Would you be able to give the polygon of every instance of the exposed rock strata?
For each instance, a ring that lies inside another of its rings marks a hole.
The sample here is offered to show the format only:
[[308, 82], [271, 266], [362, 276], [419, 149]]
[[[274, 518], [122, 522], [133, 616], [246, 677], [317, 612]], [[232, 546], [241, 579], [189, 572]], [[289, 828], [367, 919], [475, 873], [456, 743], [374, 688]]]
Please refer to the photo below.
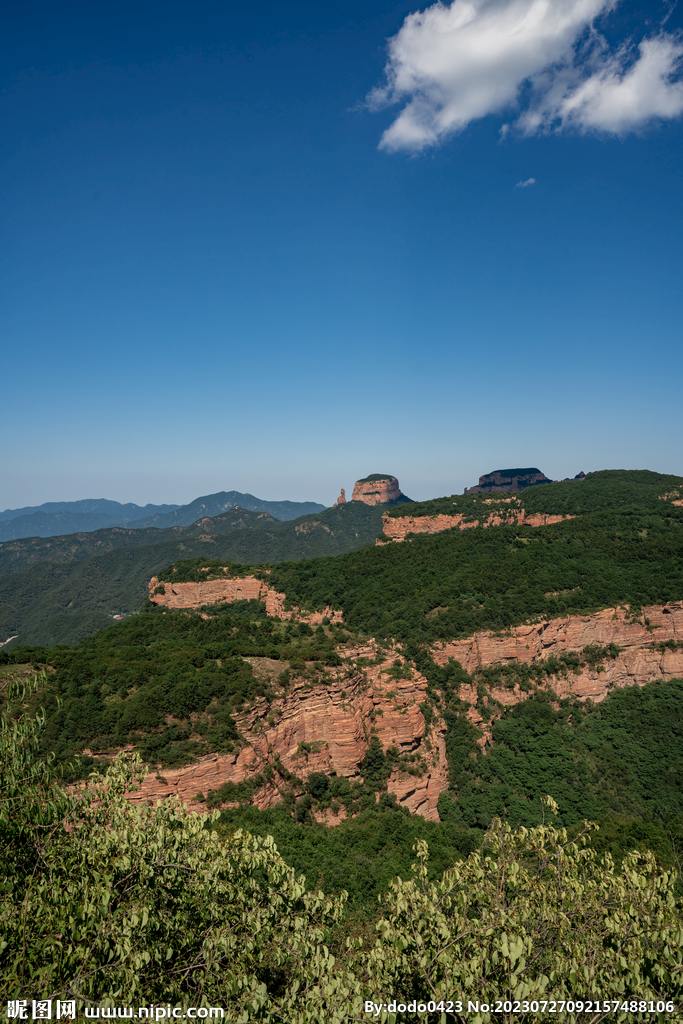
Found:
[[[683, 676], [683, 648], [656, 650], [655, 644], [668, 641], [683, 641], [683, 602], [662, 606], [646, 607], [638, 618], [633, 618], [627, 609], [607, 609], [588, 616], [572, 616], [513, 628], [507, 634], [479, 633], [470, 638], [439, 645], [434, 654], [437, 664], [444, 664], [451, 658], [459, 663], [468, 673], [497, 664], [521, 663], [526, 665], [571, 651], [578, 652], [591, 645], [604, 647], [614, 643], [621, 649], [616, 659], [606, 658], [598, 671], [585, 666], [578, 671], [556, 676], [549, 683], [558, 697], [573, 696], [583, 700], [602, 701], [613, 689], [635, 684], [645, 685], [657, 679], [667, 680]], [[461, 687], [460, 698], [470, 704], [468, 718], [485, 731], [480, 743], [485, 747], [490, 741], [490, 726], [485, 723], [477, 706], [477, 685]], [[500, 687], [491, 690], [491, 697], [505, 707], [527, 699], [529, 695], [516, 686], [513, 690]]]
[[[511, 508], [492, 512], [479, 519], [466, 522], [463, 514], [448, 515], [444, 514], [428, 516], [409, 516], [393, 517], [388, 513], [383, 514], [383, 533], [392, 540], [401, 541], [409, 534], [434, 534], [456, 528], [463, 530], [470, 528], [503, 525], [545, 526], [560, 522], [574, 516], [550, 515], [535, 513], [527, 515], [523, 508]], [[375, 543], [379, 545], [388, 542], [378, 539]]]
[[[208, 756], [186, 769], [164, 770], [163, 775], [149, 773], [140, 790], [130, 795], [132, 800], [154, 801], [177, 793], [185, 802], [229, 782], [237, 783], [249, 779], [277, 760], [290, 772], [303, 780], [312, 772], [334, 773], [352, 780], [360, 779], [359, 768], [374, 732], [385, 750], [396, 747], [400, 754], [417, 754], [423, 763], [420, 777], [396, 769], [388, 779], [388, 791], [395, 794], [399, 804], [431, 820], [438, 820], [437, 801], [447, 784], [444, 722], [436, 717], [427, 731], [419, 703], [425, 699], [426, 679], [413, 671], [412, 678], [396, 680], [388, 674], [398, 654], [394, 650], [378, 662], [358, 669], [353, 663], [359, 658], [376, 660], [377, 648], [373, 643], [347, 652], [349, 659], [328, 685], [295, 684], [270, 705], [262, 700], [238, 718], [238, 728], [246, 744], [233, 754]], [[252, 802], [263, 809], [281, 801], [280, 784], [271, 781], [256, 794]], [[203, 811], [205, 805], [195, 802], [192, 808]]]
[[532, 468], [500, 470], [481, 476], [478, 485], [465, 490], [464, 494], [476, 494], [496, 492], [517, 492], [531, 486], [535, 486], [552, 482], [536, 467]]
[[388, 476], [384, 478], [361, 480], [355, 483], [351, 501], [360, 501], [370, 505], [384, 504], [396, 501], [402, 496], [397, 478], [392, 476]]
[[341, 611], [328, 608], [314, 612], [305, 612], [295, 606], [289, 609], [285, 608], [286, 594], [276, 591], [265, 581], [252, 576], [232, 578], [227, 577], [197, 582], [177, 582], [160, 584], [156, 576], [151, 579], [149, 585], [149, 598], [153, 604], [166, 606], [171, 609], [193, 609], [222, 601], [229, 603], [240, 600], [258, 600], [265, 603], [267, 615], [285, 620], [297, 619], [313, 625], [322, 623], [324, 617], [336, 622], [341, 622], [343, 618]]
[[[278, 761], [301, 780], [316, 770], [358, 780], [360, 766], [374, 731], [385, 750], [394, 746], [400, 753], [417, 755], [422, 764], [419, 777], [396, 769], [389, 778], [388, 787], [401, 805], [431, 820], [438, 820], [437, 797], [448, 787], [444, 721], [436, 716], [427, 730], [420, 705], [425, 699], [426, 679], [413, 670], [411, 678], [397, 680], [389, 674], [398, 651], [383, 652], [378, 663], [375, 643], [345, 651], [347, 662], [331, 672], [327, 686], [299, 681], [270, 704], [258, 702], [237, 720], [245, 744], [232, 754], [209, 756], [186, 768], [149, 775], [132, 800], [154, 801], [177, 793], [185, 802], [229, 782], [240, 783]], [[600, 702], [615, 688], [683, 677], [683, 648], [656, 650], [656, 643], [683, 640], [683, 607], [682, 603], [645, 608], [637, 619], [625, 609], [608, 609], [592, 615], [566, 617], [514, 628], [504, 635], [488, 632], [436, 646], [434, 657], [440, 665], [453, 658], [469, 673], [497, 664], [532, 663], [592, 645], [620, 647], [618, 657], [605, 659], [600, 671], [585, 667], [549, 678], [547, 684], [558, 695]], [[491, 739], [490, 722], [484, 721], [476, 684], [462, 686], [458, 696], [469, 705], [468, 718], [482, 730], [481, 745], [485, 750]], [[489, 712], [494, 720], [503, 709], [528, 698], [529, 692], [501, 687], [491, 688]], [[281, 784], [273, 780], [257, 792], [252, 801], [259, 807], [270, 807], [282, 800]], [[321, 819], [333, 824], [344, 816], [329, 811]], [[373, 664], [355, 665], [358, 658], [371, 659]], [[206, 809], [202, 802], [190, 805], [199, 812]]]

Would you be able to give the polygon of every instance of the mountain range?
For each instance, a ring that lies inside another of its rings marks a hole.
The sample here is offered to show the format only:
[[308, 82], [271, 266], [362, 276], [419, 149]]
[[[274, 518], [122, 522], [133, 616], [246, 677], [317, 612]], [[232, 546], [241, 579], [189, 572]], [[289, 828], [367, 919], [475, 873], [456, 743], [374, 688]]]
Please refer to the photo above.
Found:
[[235, 506], [217, 516], [204, 516], [187, 526], [141, 527], [137, 524], [53, 537], [32, 537], [0, 542], [0, 639], [18, 634], [18, 643], [41, 644], [75, 643], [111, 623], [112, 614], [129, 614], [138, 610], [145, 597], [149, 578], [179, 558], [227, 559], [231, 561], [259, 564], [338, 554], [373, 544], [381, 528], [384, 505], [372, 506], [356, 501], [288, 521], [279, 521], [267, 511], [254, 511]]
[[307, 514], [322, 511], [325, 506], [315, 502], [265, 501], [250, 494], [233, 490], [199, 497], [183, 506], [169, 504], [140, 506], [133, 503], [124, 504], [106, 499], [86, 499], [70, 502], [48, 502], [38, 506], [29, 506], [17, 509], [7, 509], [0, 513], [0, 542], [33, 537], [44, 538], [125, 526], [134, 523], [136, 528], [189, 526], [202, 516], [217, 516], [236, 506], [255, 512], [267, 512], [277, 520], [288, 521]]

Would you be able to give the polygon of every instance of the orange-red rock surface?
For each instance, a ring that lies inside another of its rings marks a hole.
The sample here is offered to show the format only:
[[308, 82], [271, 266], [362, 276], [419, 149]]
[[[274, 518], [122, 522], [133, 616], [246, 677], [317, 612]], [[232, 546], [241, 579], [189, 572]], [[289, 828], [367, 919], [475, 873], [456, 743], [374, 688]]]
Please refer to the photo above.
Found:
[[[574, 517], [561, 515], [527, 514], [523, 508], [509, 508], [487, 513], [480, 519], [465, 522], [463, 514], [441, 514], [429, 516], [409, 516], [393, 517], [388, 513], [383, 514], [383, 533], [392, 540], [401, 541], [410, 533], [417, 534], [433, 534], [456, 528], [461, 530], [477, 527], [487, 527], [500, 525], [541, 526], [549, 525]], [[387, 543], [378, 539], [377, 544]]]
[[358, 480], [355, 484], [352, 495], [352, 501], [361, 501], [369, 505], [374, 505], [396, 501], [401, 495], [398, 479], [392, 476], [383, 479], [363, 482]]
[[[411, 678], [395, 680], [389, 673], [398, 651], [381, 652], [373, 642], [345, 651], [345, 664], [331, 671], [327, 685], [297, 681], [271, 704], [257, 703], [237, 719], [244, 745], [232, 754], [207, 756], [192, 766], [159, 774], [152, 772], [131, 799], [153, 801], [177, 793], [185, 802], [228, 781], [243, 782], [279, 759], [285, 768], [302, 780], [316, 770], [356, 779], [373, 732], [378, 736], [384, 750], [394, 746], [400, 753], [417, 755], [420, 775], [395, 770], [387, 786], [401, 804], [431, 820], [438, 820], [437, 799], [447, 787], [447, 766], [445, 750], [445, 722], [436, 716], [427, 731], [419, 704], [425, 700], [426, 679], [413, 670]], [[516, 661], [527, 664], [569, 651], [581, 652], [585, 646], [617, 644], [621, 651], [615, 659], [605, 658], [601, 671], [585, 667], [549, 678], [548, 683], [559, 697], [569, 695], [601, 702], [614, 688], [683, 676], [683, 649], [652, 649], [659, 641], [683, 641], [683, 602], [647, 608], [636, 619], [625, 609], [609, 609], [592, 615], [566, 617], [514, 628], [504, 635], [487, 632], [462, 640], [437, 645], [433, 656], [440, 665], [453, 657], [471, 675], [479, 668]], [[485, 750], [490, 740], [490, 724], [482, 719], [476, 685], [462, 685], [459, 695], [469, 705], [468, 718], [482, 730], [481, 746]], [[527, 698], [529, 694], [518, 688], [493, 687], [489, 695], [504, 708]], [[252, 801], [259, 807], [270, 807], [282, 798], [276, 783], [269, 783], [257, 792]], [[329, 811], [324, 820], [331, 824], [341, 819]], [[373, 664], [356, 665], [358, 658], [371, 659]], [[206, 808], [200, 801], [191, 805], [200, 812]], [[493, 718], [501, 713], [500, 707], [492, 706]]]
[[[662, 606], [646, 607], [637, 619], [632, 618], [627, 609], [607, 609], [591, 615], [560, 618], [535, 624], [515, 627], [505, 634], [479, 633], [470, 638], [439, 645], [433, 656], [439, 665], [453, 657], [471, 675], [479, 667], [516, 662], [527, 664], [571, 651], [580, 652], [587, 646], [616, 644], [621, 650], [615, 659], [605, 658], [601, 670], [592, 670], [585, 666], [578, 671], [554, 677], [550, 684], [558, 697], [573, 695], [579, 699], [600, 702], [615, 688], [636, 684], [644, 685], [658, 679], [666, 680], [683, 676], [683, 648], [658, 650], [652, 648], [660, 641], [683, 641], [683, 602]], [[476, 686], [461, 688], [460, 697], [470, 704], [469, 719], [484, 730], [482, 745], [489, 743], [490, 732], [477, 708]], [[494, 688], [490, 695], [506, 707], [527, 698], [529, 693], [516, 689]]]
[[[196, 608], [221, 601], [228, 603], [240, 600], [257, 600], [265, 602], [267, 614], [284, 620], [295, 618], [313, 624], [320, 624], [325, 617], [335, 622], [342, 622], [342, 611], [327, 608], [316, 612], [304, 612], [294, 605], [290, 610], [285, 608], [286, 594], [275, 591], [267, 582], [251, 576], [233, 578], [227, 577], [197, 582], [176, 582], [159, 584], [158, 577], [153, 577], [149, 584], [149, 598], [152, 603], [173, 609]], [[163, 593], [155, 593], [160, 586], [164, 589]]]
[[[278, 758], [288, 771], [303, 779], [316, 770], [360, 780], [359, 766], [368, 748], [373, 731], [378, 737], [384, 750], [393, 746], [401, 753], [418, 754], [422, 761], [420, 777], [395, 769], [388, 781], [389, 792], [395, 793], [400, 804], [431, 820], [438, 820], [437, 805], [439, 794], [446, 788], [445, 723], [435, 718], [427, 734], [419, 703], [424, 700], [426, 680], [414, 671], [411, 678], [396, 680], [387, 674], [396, 659], [397, 651], [381, 657], [380, 663], [358, 668], [351, 661], [360, 657], [375, 660], [378, 648], [372, 643], [347, 652], [350, 663], [335, 670], [336, 678], [325, 686], [297, 682], [270, 705], [262, 700], [236, 719], [246, 745], [233, 754], [208, 756], [190, 767], [163, 771], [162, 775], [151, 772], [131, 799], [153, 801], [177, 793], [185, 802], [229, 782], [240, 782], [258, 773]], [[265, 785], [252, 801], [259, 807], [270, 807], [282, 798], [276, 784]], [[194, 803], [194, 809], [203, 810], [203, 804]]]

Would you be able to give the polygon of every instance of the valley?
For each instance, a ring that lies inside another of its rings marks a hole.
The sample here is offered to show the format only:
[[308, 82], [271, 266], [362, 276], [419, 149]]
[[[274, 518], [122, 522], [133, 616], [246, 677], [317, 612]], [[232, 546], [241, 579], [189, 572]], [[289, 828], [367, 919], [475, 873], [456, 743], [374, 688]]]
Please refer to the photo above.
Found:
[[[467, 495], [393, 506], [355, 500], [289, 523], [276, 523], [269, 514], [237, 509], [173, 530], [175, 539], [153, 547], [132, 544], [151, 531], [127, 534], [132, 546], [82, 558], [83, 580], [97, 563], [102, 575], [133, 554], [128, 579], [142, 611], [71, 647], [35, 644], [1, 653], [8, 665], [28, 660], [46, 666], [47, 743], [62, 762], [81, 756], [86, 771], [122, 750], [137, 750], [153, 768], [134, 800], [149, 801], [177, 794], [197, 813], [219, 805], [229, 814], [250, 807], [264, 813], [280, 807], [313, 823], [339, 824], [380, 805], [437, 822], [456, 818], [462, 827], [475, 828], [487, 811], [465, 812], [460, 790], [482, 793], [483, 765], [495, 762], [504, 725], [526, 705], [554, 716], [592, 715], [634, 688], [653, 694], [683, 678], [683, 514], [678, 497], [681, 480], [647, 473], [606, 472], [571, 481], [526, 488], [524, 494]], [[510, 794], [524, 820], [535, 821], [540, 811], [536, 795], [519, 779]], [[603, 800], [601, 814], [644, 815], [646, 803], [633, 795]], [[289, 557], [316, 544], [342, 546], [342, 552], [311, 559]], [[90, 536], [48, 542], [64, 553], [98, 542]], [[587, 789], [563, 813], [568, 824], [576, 820], [576, 803], [590, 805]], [[6, 574], [4, 583], [25, 579], [27, 570]], [[263, 561], [245, 559], [259, 544]], [[162, 563], [180, 549], [183, 559]], [[672, 756], [683, 755], [677, 738]]]
[[[383, 906], [414, 872], [416, 851], [423, 851], [421, 886], [438, 886], [454, 872], [474, 870], [496, 841], [525, 844], [532, 835], [562, 851], [579, 841], [600, 885], [620, 885], [626, 865], [644, 862], [678, 900], [683, 811], [683, 479], [649, 472], [604, 471], [579, 480], [535, 483], [516, 491], [453, 495], [426, 502], [402, 501], [396, 478], [368, 479], [361, 497], [285, 523], [264, 512], [236, 508], [180, 526], [13, 541], [0, 547], [5, 615], [22, 614], [21, 635], [0, 649], [0, 691], [16, 728], [35, 728], [34, 763], [52, 773], [45, 793], [70, 805], [70, 819], [104, 842], [116, 841], [109, 821], [120, 822], [125, 842], [146, 843], [140, 822], [160, 822], [166, 836], [201, 836], [201, 850], [212, 844], [212, 865], [241, 842], [272, 872], [298, 871], [300, 899], [340, 901], [327, 940], [341, 951], [352, 934], [375, 946]], [[348, 952], [343, 970], [356, 970], [364, 954]], [[125, 597], [125, 615], [114, 623], [110, 608]]]

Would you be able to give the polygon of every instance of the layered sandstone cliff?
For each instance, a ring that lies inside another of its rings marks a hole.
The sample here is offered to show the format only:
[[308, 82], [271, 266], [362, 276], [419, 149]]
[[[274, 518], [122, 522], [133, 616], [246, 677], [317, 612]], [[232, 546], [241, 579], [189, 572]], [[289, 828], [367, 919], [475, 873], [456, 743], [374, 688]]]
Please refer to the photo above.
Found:
[[[438, 716], [427, 729], [419, 704], [425, 699], [426, 679], [412, 669], [410, 678], [395, 679], [391, 674], [398, 652], [380, 653], [373, 642], [346, 652], [346, 663], [332, 672], [333, 679], [324, 686], [298, 681], [269, 704], [262, 700], [236, 719], [244, 743], [234, 754], [210, 755], [191, 767], [149, 774], [139, 790], [130, 796], [134, 801], [153, 801], [176, 794], [185, 802], [229, 782], [241, 783], [277, 763], [302, 780], [315, 771], [360, 780], [359, 767], [374, 735], [378, 737], [384, 751], [394, 747], [396, 765], [388, 781], [388, 791], [396, 795], [399, 804], [431, 820], [438, 820], [437, 801], [447, 785], [447, 766], [445, 752], [445, 724]], [[253, 803], [263, 809], [281, 801], [283, 784], [277, 774], [253, 796]], [[249, 659], [257, 673], [266, 659]], [[193, 810], [204, 810], [202, 803], [193, 802]]]
[[[497, 504], [497, 509], [482, 515], [480, 519], [466, 521], [464, 514], [443, 514], [428, 516], [410, 516], [392, 517], [388, 512], [383, 515], [383, 534], [392, 540], [401, 541], [409, 534], [434, 534], [456, 528], [462, 530], [470, 528], [503, 525], [547, 526], [573, 517], [574, 516], [553, 515], [534, 513], [528, 515], [522, 507], [504, 509]], [[379, 538], [375, 543], [379, 545], [388, 542]]]
[[160, 583], [156, 576], [151, 579], [149, 585], [149, 599], [153, 604], [174, 609], [193, 609], [223, 601], [227, 603], [242, 600], [258, 600], [265, 603], [267, 615], [285, 620], [297, 619], [313, 625], [322, 623], [324, 617], [334, 622], [341, 622], [343, 617], [341, 611], [328, 608], [315, 612], [304, 612], [296, 606], [285, 608], [286, 595], [275, 590], [266, 582], [253, 576], [231, 577], [227, 577], [196, 582], [186, 582]]
[[384, 504], [396, 501], [402, 496], [397, 478], [393, 476], [383, 476], [379, 474], [375, 474], [370, 477], [360, 480], [355, 483], [352, 495], [352, 501], [360, 501], [370, 505]]
[[[613, 689], [636, 684], [645, 685], [657, 679], [667, 680], [683, 676], [683, 602], [646, 608], [635, 618], [626, 608], [608, 609], [587, 616], [571, 616], [513, 628], [504, 634], [484, 632], [464, 640], [453, 641], [438, 646], [434, 654], [435, 662], [443, 665], [451, 658], [459, 663], [468, 673], [476, 675], [477, 669], [515, 663], [529, 665], [571, 652], [582, 652], [586, 647], [603, 648], [613, 644], [619, 648], [618, 656], [605, 658], [596, 670], [584, 664], [577, 672], [569, 670], [550, 679], [548, 684], [560, 698], [571, 695], [581, 700], [602, 701]], [[471, 706], [467, 717], [484, 731], [481, 742], [484, 746], [490, 742], [490, 726], [484, 721], [478, 705], [477, 684], [460, 688], [460, 697]], [[506, 707], [527, 699], [529, 695], [517, 685], [513, 688], [495, 687], [490, 690], [491, 701]], [[493, 710], [493, 720], [500, 713]]]
[[[149, 776], [131, 799], [150, 801], [176, 794], [187, 802], [228, 782], [240, 783], [278, 764], [301, 780], [317, 770], [359, 780], [359, 767], [375, 733], [385, 752], [392, 747], [395, 766], [387, 786], [401, 805], [431, 820], [438, 820], [437, 799], [446, 789], [448, 769], [445, 750], [445, 721], [435, 714], [428, 729], [420, 705], [425, 701], [426, 679], [413, 669], [396, 670], [397, 649], [386, 651], [373, 643], [343, 650], [344, 664], [330, 671], [326, 683], [297, 680], [271, 703], [259, 702], [237, 718], [243, 744], [232, 754], [207, 756], [193, 766]], [[467, 716], [482, 732], [480, 744], [485, 751], [491, 740], [491, 723], [507, 707], [527, 699], [533, 690], [515, 683], [480, 689], [479, 670], [500, 664], [534, 665], [566, 653], [617, 646], [591, 669], [589, 663], [545, 677], [539, 688], [551, 688], [558, 697], [569, 696], [600, 703], [615, 688], [683, 677], [683, 602], [646, 608], [636, 618], [626, 609], [608, 609], [591, 615], [565, 617], [516, 627], [503, 634], [483, 632], [466, 639], [436, 645], [433, 659], [443, 666], [451, 657], [475, 678], [473, 683], [462, 685], [458, 694], [468, 707]], [[277, 772], [251, 799], [259, 807], [270, 807], [282, 799], [283, 782]], [[286, 666], [281, 662], [267, 664], [268, 659], [249, 658], [256, 672], [279, 671]], [[171, 595], [175, 601], [192, 599], [206, 604], [207, 590], [192, 593], [189, 589]], [[258, 584], [267, 591], [263, 581], [206, 581], [210, 583], [242, 582], [241, 596]], [[174, 590], [208, 584], [174, 584]], [[196, 811], [205, 809], [201, 801], [191, 804]], [[339, 820], [328, 814], [326, 821]]]

